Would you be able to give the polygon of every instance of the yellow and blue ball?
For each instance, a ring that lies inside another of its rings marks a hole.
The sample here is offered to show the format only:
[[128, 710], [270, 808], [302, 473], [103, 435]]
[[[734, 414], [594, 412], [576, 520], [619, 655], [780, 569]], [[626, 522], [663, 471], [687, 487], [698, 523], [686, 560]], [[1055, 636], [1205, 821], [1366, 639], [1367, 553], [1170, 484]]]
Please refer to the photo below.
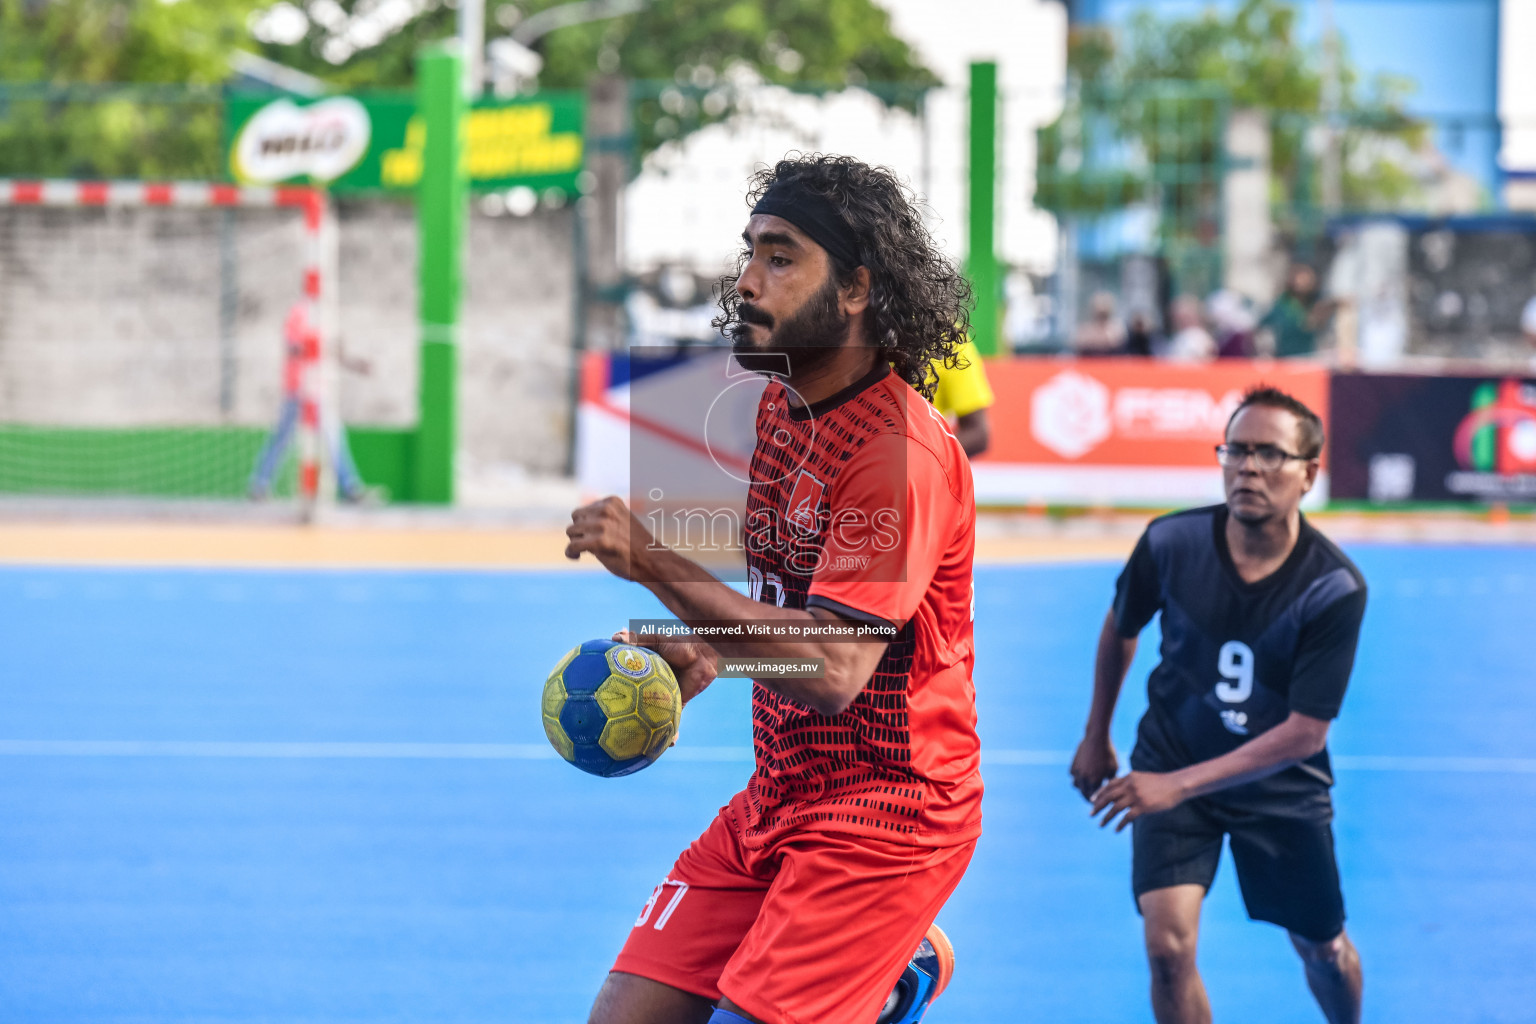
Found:
[[680, 690], [670, 666], [659, 655], [647, 649], [608, 640], [590, 640], [569, 651], [550, 674], [543, 689], [542, 714], [546, 735], [562, 758], [586, 772], [605, 777], [628, 775], [652, 764], [670, 746], [675, 738], [682, 707]]

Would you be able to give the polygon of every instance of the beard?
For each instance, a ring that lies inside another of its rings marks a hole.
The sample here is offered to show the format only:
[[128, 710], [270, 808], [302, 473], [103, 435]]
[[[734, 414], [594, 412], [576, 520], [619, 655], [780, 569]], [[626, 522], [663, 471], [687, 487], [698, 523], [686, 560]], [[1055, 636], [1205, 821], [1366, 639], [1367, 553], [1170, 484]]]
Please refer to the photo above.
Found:
[[[775, 325], [772, 317], [747, 301], [740, 302], [737, 311], [740, 321], [732, 331], [734, 355], [744, 369], [755, 372], [801, 377], [825, 365], [847, 341], [849, 318], [839, 310], [837, 281], [830, 272], [823, 286], [794, 313]], [[770, 328], [771, 334], [763, 345], [753, 344], [748, 327], [753, 324]]]

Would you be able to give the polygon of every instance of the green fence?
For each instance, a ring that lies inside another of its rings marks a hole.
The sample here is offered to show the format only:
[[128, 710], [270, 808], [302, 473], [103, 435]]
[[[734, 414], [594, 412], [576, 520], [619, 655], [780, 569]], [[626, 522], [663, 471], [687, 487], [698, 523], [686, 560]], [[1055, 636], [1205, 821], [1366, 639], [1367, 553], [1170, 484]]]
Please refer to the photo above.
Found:
[[[1165, 296], [1186, 293], [1204, 297], [1222, 285], [1225, 235], [1223, 192], [1229, 174], [1253, 167], [1249, 159], [1228, 152], [1228, 128], [1236, 111], [1230, 95], [1219, 85], [1165, 81], [1127, 90], [1075, 84], [1067, 89], [1060, 118], [1038, 131], [1036, 205], [1059, 216], [1072, 239], [1084, 242], [1073, 251], [1075, 280], [1115, 292], [1119, 262], [1129, 257], [1160, 260]], [[1306, 261], [1325, 261], [1330, 253], [1329, 228], [1344, 219], [1377, 214], [1437, 216], [1496, 211], [1500, 199], [1479, 179], [1478, 153], [1495, 152], [1504, 127], [1496, 119], [1445, 114], [1421, 115], [1385, 106], [1373, 111], [1345, 110], [1326, 116], [1315, 111], [1257, 110], [1267, 128], [1269, 220], [1278, 251]], [[1151, 224], [1139, 249], [1116, 248], [1126, 223]], [[1084, 312], [1090, 289], [1084, 286], [1075, 294], [1079, 316]]]
[[[56, 85], [37, 83], [0, 83], [0, 177], [102, 179], [225, 180], [225, 90], [174, 85]], [[135, 426], [90, 426], [35, 423], [19, 413], [0, 421], [0, 495], [243, 499], [268, 427], [225, 422]], [[27, 302], [26, 283], [52, 288], [68, 280], [69, 251], [43, 253], [38, 232], [62, 228], [65, 211], [34, 211], [21, 223], [18, 211], [0, 211], [0, 302]], [[411, 430], [353, 425], [347, 429], [354, 458], [365, 481], [401, 500], [413, 498]], [[255, 277], [276, 277], [298, 289], [299, 263], [249, 272], [241, 261], [263, 256], [235, 243], [227, 215], [214, 215], [199, 238], [213, 263], [226, 262], [243, 288]], [[155, 245], [186, 245], [196, 233], [176, 218], [156, 227]], [[220, 322], [243, 313], [244, 291], [208, 296]], [[294, 491], [295, 472], [292, 451], [274, 482], [273, 497], [290, 497]], [[76, 273], [92, 274], [100, 260], [75, 253]], [[93, 301], [112, 284], [93, 280], [81, 293]], [[0, 323], [0, 340], [19, 329], [16, 315]], [[82, 211], [70, 221], [107, 218], [105, 211]], [[79, 230], [68, 244], [85, 244], [91, 233]], [[106, 315], [97, 328], [106, 334], [114, 328]], [[125, 293], [117, 301], [133, 304], [141, 296]], [[179, 280], [174, 287], [183, 292], [191, 284]], [[12, 337], [13, 349], [28, 338]], [[164, 259], [166, 273], [177, 263]], [[155, 372], [182, 372], [167, 366]]]
[[1036, 204], [1085, 231], [1136, 208], [1155, 216], [1155, 252], [1163, 257], [1176, 290], [1205, 294], [1218, 285], [1221, 277], [1222, 183], [1227, 167], [1224, 137], [1232, 104], [1222, 89], [1189, 83], [1170, 83], [1129, 93], [1114, 90], [1074, 87], [1068, 91], [1060, 118], [1038, 132]]
[[214, 180], [224, 178], [221, 156], [225, 96], [221, 89], [173, 85], [55, 85], [39, 83], [0, 83], [0, 176]]

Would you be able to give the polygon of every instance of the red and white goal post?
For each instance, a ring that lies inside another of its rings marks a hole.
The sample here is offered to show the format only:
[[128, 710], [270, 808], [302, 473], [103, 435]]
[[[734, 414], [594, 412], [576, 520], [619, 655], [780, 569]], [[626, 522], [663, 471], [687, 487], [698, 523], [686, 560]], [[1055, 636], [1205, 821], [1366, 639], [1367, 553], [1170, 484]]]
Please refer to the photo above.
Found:
[[[336, 371], [338, 316], [338, 236], [333, 208], [324, 190], [306, 187], [253, 187], [191, 181], [170, 182], [0, 179], [0, 213], [7, 208], [46, 207], [84, 211], [177, 209], [199, 211], [287, 211], [301, 215], [303, 236], [300, 257], [286, 256], [290, 285], [280, 285], [281, 268], [262, 267], [263, 308], [303, 299], [309, 304], [315, 329], [304, 347], [299, 371], [298, 470], [294, 487], [306, 515], [335, 496], [335, 472], [325, 472], [329, 458], [324, 431], [340, 430]], [[181, 227], [180, 241], [195, 236], [179, 257], [179, 268], [190, 272], [218, 254], [218, 226], [198, 220], [194, 228]], [[139, 270], [126, 269], [96, 319], [111, 319], [110, 310], [132, 319], [135, 305], [152, 307], [159, 299], [152, 288], [131, 296]], [[70, 234], [70, 223], [31, 227], [26, 243], [47, 247], [50, 237]], [[54, 369], [50, 378], [54, 391], [69, 391], [68, 372]], [[57, 278], [70, 272], [55, 255], [46, 272]], [[157, 281], [177, 276], [176, 260], [164, 260], [173, 269], [157, 268]], [[53, 401], [58, 406], [89, 401], [89, 396], [66, 395]], [[274, 353], [281, 351], [283, 336], [264, 327]], [[155, 262], [155, 252], [139, 252], [125, 258]], [[102, 276], [104, 267], [81, 267], [78, 274]], [[121, 363], [133, 362], [124, 349], [111, 357]], [[42, 331], [34, 348], [46, 348], [47, 331]], [[81, 291], [105, 290], [82, 279]], [[43, 416], [40, 421], [72, 423], [80, 421]], [[160, 241], [154, 230], [136, 232], [153, 236], [149, 249]], [[90, 264], [92, 254], [75, 253], [82, 264]], [[247, 447], [254, 420], [246, 414]], [[104, 256], [106, 276], [118, 277]], [[122, 418], [138, 426], [145, 422], [131, 416]], [[138, 336], [154, 336], [154, 330], [137, 330]], [[270, 406], [270, 383], [262, 398]], [[4, 252], [0, 250], [0, 276], [4, 269]], [[120, 245], [121, 230], [109, 240]], [[265, 319], [270, 322], [274, 310], [265, 309]], [[60, 243], [67, 259], [70, 243]], [[273, 368], [276, 359], [263, 364], [264, 370]], [[13, 420], [2, 408], [0, 420]], [[32, 296], [33, 303], [45, 304], [47, 300]], [[204, 426], [199, 420], [178, 420]], [[181, 292], [199, 290], [191, 284]], [[57, 306], [59, 288], [52, 291]], [[224, 479], [234, 469], [225, 466]], [[263, 244], [246, 243], [252, 250]]]

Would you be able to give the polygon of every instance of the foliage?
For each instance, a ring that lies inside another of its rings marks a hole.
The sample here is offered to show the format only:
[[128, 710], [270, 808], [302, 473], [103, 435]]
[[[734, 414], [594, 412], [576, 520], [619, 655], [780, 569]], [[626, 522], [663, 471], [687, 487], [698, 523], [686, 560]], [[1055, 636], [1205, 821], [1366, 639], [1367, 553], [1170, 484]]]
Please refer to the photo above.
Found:
[[[444, 0], [0, 0], [0, 174], [125, 177], [218, 177], [222, 118], [219, 89], [229, 77], [231, 53], [244, 48], [320, 78], [336, 90], [410, 87], [419, 46], [454, 34], [456, 11]], [[880, 92], [888, 101], [912, 105], [922, 89], [938, 83], [909, 47], [891, 32], [888, 16], [875, 0], [652, 0], [637, 13], [556, 29], [534, 44], [545, 61], [538, 85], [555, 88], [583, 88], [598, 74], [613, 73], [653, 83], [636, 89], [635, 132], [641, 153], [736, 110], [734, 83], [748, 79], [804, 88], [881, 82], [906, 88]], [[487, 37], [506, 35], [521, 19], [570, 0], [487, 0]]]
[[247, 39], [246, 20], [259, 0], [201, 0], [173, 3], [151, 0], [0, 0], [0, 80], [75, 84], [139, 82], [215, 85], [228, 76], [228, 53]]
[[[919, 90], [939, 83], [907, 44], [892, 33], [887, 13], [873, 0], [652, 0], [639, 12], [557, 29], [533, 43], [544, 62], [538, 85], [551, 88], [584, 88], [598, 74], [617, 74], [644, 84], [636, 93], [634, 128], [641, 153], [737, 110], [735, 82], [754, 80], [796, 87], [836, 87], [876, 82], [911, 87], [910, 93], [884, 96], [911, 105]], [[263, 54], [344, 87], [396, 87], [410, 84], [414, 52], [421, 42], [453, 34], [455, 12], [435, 0], [417, 0], [410, 21], [384, 25], [375, 0], [279, 0], [256, 25], [266, 40]], [[528, 17], [571, 0], [488, 0], [487, 37], [504, 34]], [[274, 39], [279, 27], [289, 34]]]
[[[0, 85], [0, 174], [119, 177], [205, 177], [218, 174], [221, 115], [216, 86], [228, 76], [228, 55], [246, 36], [245, 22], [257, 0], [201, 0], [178, 3], [145, 0], [0, 0], [0, 83], [28, 83], [24, 86]], [[103, 88], [104, 83], [162, 83], [163, 88]]]
[[170, 97], [118, 89], [104, 91], [0, 88], [0, 177], [203, 179], [219, 177], [222, 107], [217, 94], [178, 92]]
[[[1317, 131], [1325, 125], [1321, 49], [1304, 46], [1296, 37], [1297, 8], [1281, 0], [1245, 0], [1227, 12], [1210, 9], [1194, 17], [1160, 18], [1146, 8], [1133, 15], [1122, 38], [1103, 30], [1077, 31], [1069, 43], [1071, 93], [1061, 118], [1040, 132], [1040, 172], [1047, 186], [1041, 203], [1062, 213], [1096, 213], [1122, 207], [1131, 195], [1162, 207], [1166, 231], [1199, 231], [1219, 199], [1223, 128], [1227, 110], [1256, 107], [1270, 112], [1272, 171], [1277, 202], [1307, 206], [1318, 193]], [[1367, 89], [1343, 52], [1337, 58], [1337, 116], [1341, 127], [1342, 198], [1346, 207], [1357, 209], [1399, 205], [1417, 188], [1406, 162], [1425, 143], [1426, 127], [1403, 112], [1403, 101], [1413, 86], [1403, 79], [1379, 78]], [[1114, 188], [1093, 187], [1094, 182], [1113, 181]]]

